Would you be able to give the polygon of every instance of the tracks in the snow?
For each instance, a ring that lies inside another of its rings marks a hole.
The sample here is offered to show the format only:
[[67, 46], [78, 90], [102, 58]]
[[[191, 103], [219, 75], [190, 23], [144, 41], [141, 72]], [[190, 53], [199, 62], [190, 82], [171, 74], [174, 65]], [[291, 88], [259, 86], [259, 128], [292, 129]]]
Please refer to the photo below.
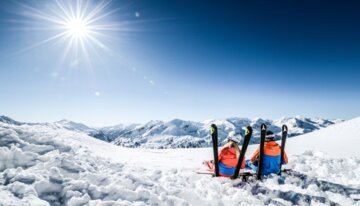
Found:
[[[291, 203], [295, 205], [310, 205], [316, 203], [321, 203], [329, 205], [339, 205], [338, 203], [331, 201], [327, 195], [320, 196], [301, 193], [289, 190], [285, 191], [270, 188], [262, 181], [257, 181], [252, 177], [246, 182], [242, 182], [235, 186], [238, 187], [245, 188], [246, 190], [251, 191], [252, 195], [256, 196], [260, 199], [262, 199], [265, 204], [269, 204], [282, 205], [281, 201], [277, 201], [276, 199], [281, 199]], [[321, 193], [329, 192], [342, 195], [346, 198], [352, 199], [355, 203], [358, 200], [351, 197], [360, 195], [360, 189], [353, 188], [349, 187], [343, 185], [325, 181], [310, 177], [305, 174], [291, 170], [280, 176], [269, 177], [272, 178], [276, 178], [277, 182], [280, 186], [283, 185], [290, 185], [298, 187], [300, 189], [306, 189], [311, 186], [315, 185]]]

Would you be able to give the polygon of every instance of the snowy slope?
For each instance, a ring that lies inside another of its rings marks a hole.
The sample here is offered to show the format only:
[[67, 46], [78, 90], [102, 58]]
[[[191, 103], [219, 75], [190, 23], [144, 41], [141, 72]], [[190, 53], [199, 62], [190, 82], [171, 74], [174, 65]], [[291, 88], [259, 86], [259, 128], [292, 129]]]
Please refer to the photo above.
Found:
[[[242, 185], [240, 180], [233, 181], [225, 178], [212, 178], [207, 175], [200, 175], [195, 172], [203, 169], [201, 161], [212, 157], [211, 148], [189, 149], [136, 149], [120, 147], [93, 138], [81, 132], [73, 131], [48, 125], [17, 125], [5, 123], [0, 123], [0, 205], [263, 205], [267, 204], [280, 205], [287, 205], [296, 204], [303, 205], [323, 203], [328, 204], [335, 203], [343, 205], [358, 205], [355, 199], [360, 199], [360, 161], [359, 154], [349, 158], [334, 158], [320, 152], [310, 151], [300, 154], [294, 154], [290, 156], [290, 167], [307, 175], [317, 181], [324, 180], [336, 183], [322, 183], [318, 185], [313, 182], [305, 181], [299, 177], [287, 177], [283, 183], [279, 183], [277, 176], [266, 179], [262, 182], [255, 182]], [[348, 131], [358, 131], [357, 119], [344, 123]], [[358, 154], [354, 147], [347, 147], [347, 153]], [[251, 151], [255, 149], [255, 145], [250, 147]], [[250, 150], [245, 156], [250, 157]], [[322, 131], [330, 130], [330, 126]], [[299, 149], [297, 152], [304, 152]]]
[[336, 157], [350, 157], [356, 155], [360, 155], [359, 143], [360, 141], [360, 117], [344, 122], [334, 125], [328, 127], [328, 128], [320, 130], [307, 134], [296, 137], [288, 140], [287, 149], [292, 153], [297, 154], [302, 152], [305, 150], [313, 150], [325, 152], [329, 155]]

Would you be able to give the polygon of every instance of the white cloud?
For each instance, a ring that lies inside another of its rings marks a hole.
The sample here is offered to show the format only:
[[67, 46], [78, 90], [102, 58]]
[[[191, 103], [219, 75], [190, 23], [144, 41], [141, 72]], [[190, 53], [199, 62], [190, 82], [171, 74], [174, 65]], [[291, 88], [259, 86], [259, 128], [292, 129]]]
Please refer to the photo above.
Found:
[[153, 85], [155, 84], [154, 81], [150, 80], [149, 83]]
[[100, 96], [101, 95], [100, 92], [96, 91], [98, 92], [95, 92], [95, 96]]
[[138, 18], [139, 16], [140, 18], [140, 13], [138, 11], [134, 13], [136, 15], [134, 16]]

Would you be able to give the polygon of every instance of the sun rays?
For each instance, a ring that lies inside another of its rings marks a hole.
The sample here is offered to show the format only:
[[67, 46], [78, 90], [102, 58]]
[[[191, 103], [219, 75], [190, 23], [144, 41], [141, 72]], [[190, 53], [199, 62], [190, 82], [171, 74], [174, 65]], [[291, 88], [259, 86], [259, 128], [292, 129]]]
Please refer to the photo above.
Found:
[[103, 41], [104, 39], [113, 38], [112, 33], [121, 31], [122, 29], [126, 30], [126, 23], [110, 21], [110, 17], [119, 9], [110, 9], [110, 5], [111, 1], [106, 1], [72, 0], [53, 0], [47, 5], [46, 9], [23, 3], [18, 3], [24, 10], [21, 15], [26, 16], [26, 31], [48, 33], [43, 39], [39, 40], [24, 48], [15, 52], [18, 53], [26, 52], [46, 44], [53, 43], [62, 45], [64, 49], [59, 52], [59, 56], [60, 64], [64, 63], [66, 59], [86, 62], [88, 66], [92, 64], [91, 60], [93, 55], [109, 52], [110, 48]]

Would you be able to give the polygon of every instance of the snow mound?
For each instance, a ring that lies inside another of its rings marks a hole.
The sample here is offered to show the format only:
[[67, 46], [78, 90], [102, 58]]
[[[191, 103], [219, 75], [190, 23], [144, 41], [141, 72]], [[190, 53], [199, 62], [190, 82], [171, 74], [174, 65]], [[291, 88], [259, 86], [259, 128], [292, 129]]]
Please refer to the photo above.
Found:
[[360, 117], [333, 125], [321, 130], [315, 131], [311, 133], [299, 136], [289, 139], [286, 148], [287, 151], [292, 154], [299, 154], [307, 150], [311, 150], [324, 152], [328, 155], [335, 157], [344, 157], [359, 156], [360, 154], [359, 144], [360, 136]]
[[[292, 176], [283, 180], [276, 176], [267, 178], [261, 182], [251, 182], [244, 185], [240, 179], [235, 181], [225, 178], [213, 178], [209, 175], [200, 175], [195, 172], [202, 170], [201, 160], [212, 158], [211, 148], [189, 149], [135, 149], [119, 147], [94, 138], [82, 133], [54, 127], [50, 125], [15, 125], [0, 122], [0, 205], [38, 205], [42, 206], [57, 205], [164, 205], [292, 205], [329, 204], [358, 205], [357, 199], [360, 195], [360, 161], [358, 157], [336, 159], [317, 152], [308, 152], [302, 155], [290, 156], [291, 166], [307, 176]], [[323, 180], [333, 182], [321, 182], [317, 177]]]

